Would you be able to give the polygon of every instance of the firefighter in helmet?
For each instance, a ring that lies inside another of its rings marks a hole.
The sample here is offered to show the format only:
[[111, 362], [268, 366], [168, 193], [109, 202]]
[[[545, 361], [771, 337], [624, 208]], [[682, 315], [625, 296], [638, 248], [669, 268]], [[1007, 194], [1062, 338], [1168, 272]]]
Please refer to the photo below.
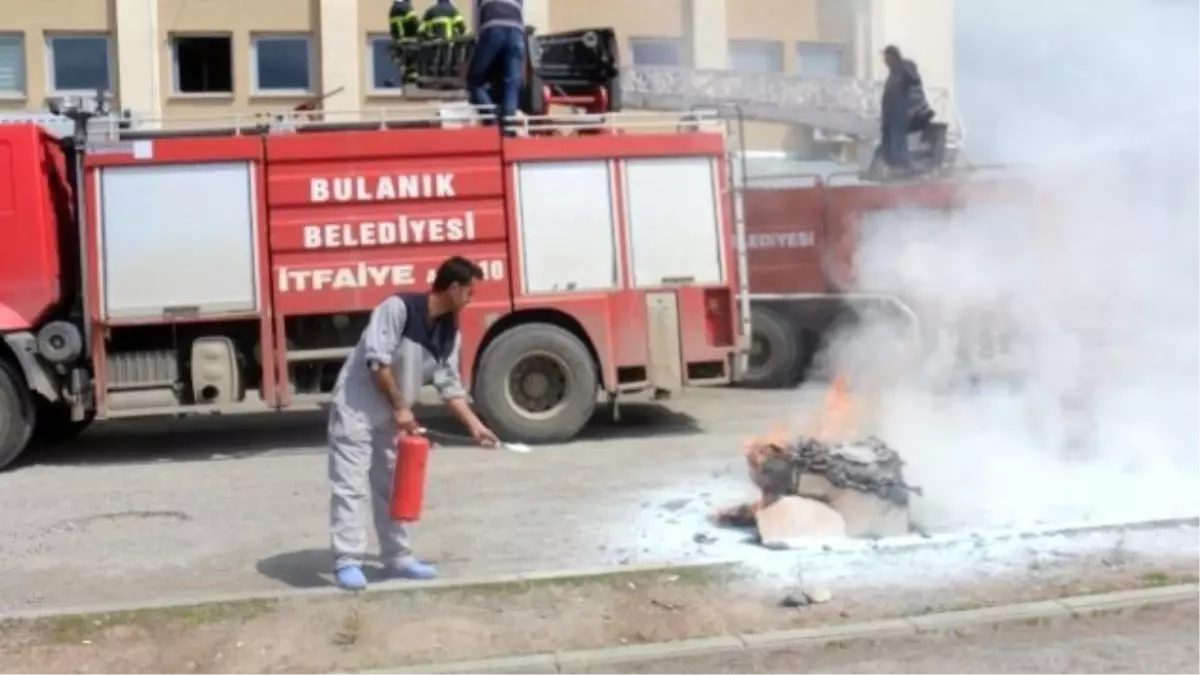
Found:
[[388, 17], [391, 40], [391, 56], [401, 72], [403, 82], [407, 84], [415, 82], [418, 75], [417, 65], [419, 41], [421, 35], [422, 23], [420, 17], [413, 8], [411, 0], [393, 0]]
[[466, 23], [460, 12], [451, 0], [437, 0], [437, 2], [426, 10], [421, 26], [421, 38], [427, 40], [449, 40], [461, 37], [466, 34]]

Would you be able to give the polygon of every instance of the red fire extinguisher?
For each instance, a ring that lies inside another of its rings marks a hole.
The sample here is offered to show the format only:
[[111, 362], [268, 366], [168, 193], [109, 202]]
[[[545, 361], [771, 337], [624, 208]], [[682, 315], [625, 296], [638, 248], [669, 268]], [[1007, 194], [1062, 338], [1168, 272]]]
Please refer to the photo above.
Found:
[[414, 522], [418, 520], [422, 511], [430, 444], [425, 436], [417, 434], [406, 434], [399, 438], [390, 506], [390, 513], [392, 520], [400, 522]]

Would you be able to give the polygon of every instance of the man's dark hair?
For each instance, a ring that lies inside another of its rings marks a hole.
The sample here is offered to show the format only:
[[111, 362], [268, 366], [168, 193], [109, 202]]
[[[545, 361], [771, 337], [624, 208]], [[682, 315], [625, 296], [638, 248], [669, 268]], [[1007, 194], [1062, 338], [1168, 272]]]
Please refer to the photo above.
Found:
[[460, 256], [453, 256], [444, 261], [437, 270], [432, 287], [432, 291], [439, 292], [447, 290], [450, 286], [456, 283], [466, 285], [475, 280], [483, 280], [483, 271], [478, 265]]
[[902, 55], [898, 47], [894, 45], [887, 45], [883, 51], [885, 56], [892, 56], [900, 58]]

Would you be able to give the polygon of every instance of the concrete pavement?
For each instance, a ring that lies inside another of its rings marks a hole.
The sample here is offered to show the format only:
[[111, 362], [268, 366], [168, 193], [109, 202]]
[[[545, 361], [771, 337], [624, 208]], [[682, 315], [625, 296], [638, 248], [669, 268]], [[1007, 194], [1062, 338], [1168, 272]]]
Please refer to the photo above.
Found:
[[[67, 604], [89, 604], [326, 585], [328, 535], [323, 420], [319, 415], [275, 416], [113, 424], [96, 430], [71, 448], [47, 450], [38, 462], [0, 476], [0, 570], [0, 610]], [[458, 446], [439, 449], [432, 460], [425, 517], [414, 535], [418, 551], [452, 577], [645, 562], [662, 558], [660, 550], [640, 545], [651, 536], [645, 531], [612, 543], [588, 525], [629, 523], [638, 510], [660, 510], [660, 505], [636, 499], [682, 477], [700, 492], [712, 488], [695, 506], [718, 505], [716, 490], [724, 486], [739, 498], [751, 492], [741, 473], [731, 480], [739, 465], [738, 442], [753, 430], [767, 428], [778, 408], [749, 404], [728, 424], [712, 424], [706, 434], [694, 417], [658, 406], [628, 406], [621, 425], [597, 421], [583, 440], [564, 446], [542, 447], [527, 456]], [[684, 556], [701, 548], [690, 540], [695, 530], [680, 530], [677, 542]], [[704, 400], [692, 404], [705, 415]]]
[[[0, 475], [0, 594], [0, 612], [54, 606], [168, 600], [217, 594], [325, 587], [328, 564], [326, 520], [327, 498], [322, 416], [298, 414], [167, 422], [135, 421], [98, 427], [71, 446], [34, 455], [25, 467]], [[447, 578], [653, 562], [746, 558], [763, 554], [735, 533], [714, 531], [705, 520], [712, 509], [753, 495], [739, 450], [745, 438], [803, 416], [816, 399], [808, 392], [700, 390], [669, 406], [627, 405], [620, 425], [599, 419], [579, 441], [519, 455], [460, 447], [440, 449], [432, 462], [426, 516], [414, 535], [419, 554], [438, 563]], [[902, 448], [928, 494], [941, 495], [995, 475], [989, 471], [961, 472], [939, 455], [932, 466], [914, 449]], [[1020, 491], [1005, 479], [998, 482], [1004, 500], [1019, 499], [1025, 516], [1071, 519], [1077, 513], [1093, 514], [1091, 502], [1071, 502], [1071, 492], [1052, 492], [1042, 512], [1037, 501], [1045, 495], [1028, 484]], [[1087, 487], [1074, 466], [1046, 465], [1040, 477], [1053, 484]], [[1149, 549], [1195, 556], [1195, 529]], [[943, 499], [932, 522], [945, 530], [964, 526], [954, 503]], [[911, 562], [912, 574], [926, 574], [930, 564], [949, 565], [945, 557]], [[771, 563], [790, 570], [796, 560], [786, 554], [769, 556]], [[951, 562], [967, 568], [987, 563], [963, 558]], [[1008, 500], [990, 505], [1002, 516], [1008, 512]], [[982, 458], [963, 453], [961, 460], [977, 467]], [[1128, 493], [1139, 494], [1141, 487], [1125, 482]]]

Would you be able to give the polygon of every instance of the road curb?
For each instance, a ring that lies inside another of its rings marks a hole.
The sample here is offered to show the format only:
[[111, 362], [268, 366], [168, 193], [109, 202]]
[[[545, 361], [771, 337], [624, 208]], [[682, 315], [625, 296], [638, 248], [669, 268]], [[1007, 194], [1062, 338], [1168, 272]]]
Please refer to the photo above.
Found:
[[1055, 600], [1024, 603], [970, 610], [947, 612], [867, 622], [820, 627], [585, 650], [568, 651], [464, 662], [443, 662], [363, 672], [376, 673], [564, 673], [638, 663], [703, 655], [714, 655], [802, 646], [816, 646], [853, 640], [869, 640], [917, 636], [950, 630], [1035, 621], [1062, 619], [1183, 602], [1200, 599], [1200, 583], [1071, 597]]
[[211, 595], [188, 598], [177, 598], [156, 602], [133, 602], [70, 606], [59, 606], [0, 612], [0, 621], [26, 621], [68, 615], [89, 615], [158, 610], [173, 608], [260, 601], [276, 601], [398, 594], [440, 590], [468, 589], [480, 587], [514, 584], [551, 582], [565, 580], [602, 579], [608, 577], [658, 573], [683, 572], [690, 570], [714, 570], [737, 567], [737, 561], [729, 559], [716, 559], [706, 561], [666, 562], [572, 569], [425, 581], [392, 581], [373, 583], [364, 590], [353, 594], [333, 586]]

